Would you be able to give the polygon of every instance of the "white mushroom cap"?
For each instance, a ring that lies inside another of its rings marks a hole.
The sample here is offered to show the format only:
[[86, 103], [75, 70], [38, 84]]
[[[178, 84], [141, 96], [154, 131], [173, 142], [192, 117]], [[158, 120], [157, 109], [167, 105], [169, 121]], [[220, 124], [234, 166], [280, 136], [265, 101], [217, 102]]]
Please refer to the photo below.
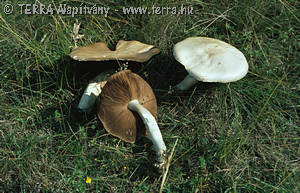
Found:
[[248, 64], [246, 59], [242, 52], [237, 49], [229, 44], [219, 40], [211, 38], [203, 37], [192, 37], [184, 40], [176, 44], [173, 49], [173, 54], [176, 60], [182, 64], [185, 68], [189, 74], [191, 76], [199, 81], [208, 82], [219, 82], [224, 83], [236, 81], [242, 78], [247, 74], [248, 70]]

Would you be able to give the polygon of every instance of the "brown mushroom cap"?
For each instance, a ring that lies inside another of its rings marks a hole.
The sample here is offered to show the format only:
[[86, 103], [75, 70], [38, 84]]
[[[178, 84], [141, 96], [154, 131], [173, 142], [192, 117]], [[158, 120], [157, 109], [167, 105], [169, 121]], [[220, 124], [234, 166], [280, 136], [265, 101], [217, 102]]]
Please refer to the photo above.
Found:
[[152, 45], [145, 44], [138, 41], [128, 41], [120, 40], [116, 46], [116, 50], [114, 51], [110, 50], [105, 43], [101, 42], [96, 43], [91, 45], [74, 49], [70, 55], [70, 57], [74, 59], [74, 60], [83, 61], [95, 61], [116, 60], [124, 60], [129, 61], [144, 62], [148, 61], [151, 57], [159, 53], [161, 51], [157, 48], [156, 48]]
[[143, 105], [157, 120], [157, 108], [156, 99], [151, 87], [148, 83], [137, 74], [133, 73], [129, 70], [126, 70], [113, 74], [106, 83], [100, 96], [100, 103], [98, 107], [98, 116], [107, 132], [127, 142], [134, 143], [136, 139], [137, 135], [141, 134], [145, 135], [145, 130], [144, 126], [142, 122], [137, 114], [128, 109], [128, 103], [132, 100], [137, 99], [141, 105]]

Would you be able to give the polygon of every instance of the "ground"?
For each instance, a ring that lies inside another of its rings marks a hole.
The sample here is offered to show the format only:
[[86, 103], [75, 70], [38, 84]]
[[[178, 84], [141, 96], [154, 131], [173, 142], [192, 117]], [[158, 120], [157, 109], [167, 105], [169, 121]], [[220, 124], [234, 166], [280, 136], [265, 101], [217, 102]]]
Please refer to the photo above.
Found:
[[[176, 1], [166, 0], [158, 2], [147, 0], [137, 2], [127, 1], [102, 1], [96, 4], [92, 1], [47, 1], [26, 1], [26, 4], [41, 3], [57, 11], [61, 4], [70, 7], [105, 7], [110, 9], [107, 15], [99, 13], [95, 15], [87, 13], [78, 14], [34, 12], [33, 5], [26, 7], [14, 2], [9, 5], [9, 1], [1, 2], [0, 15], [0, 192], [160, 192], [235, 192], [299, 192], [300, 138], [299, 122], [300, 102], [299, 23], [299, 2], [291, 0], [245, 1], [214, 0], [210, 1]], [[94, 109], [91, 114], [78, 114], [75, 108], [89, 80], [103, 68], [123, 66], [123, 62], [76, 62], [68, 56], [74, 47], [104, 41], [113, 49], [119, 39], [128, 40], [135, 40], [154, 45], [160, 49], [161, 53], [145, 63], [129, 63], [129, 69], [139, 74], [151, 85], [157, 98], [158, 106], [158, 120], [169, 154], [177, 141], [166, 181], [162, 184], [162, 176], [152, 164], [155, 156], [151, 148], [152, 144], [147, 138], [141, 138], [134, 144], [124, 142], [108, 134], [97, 117]], [[188, 91], [182, 92], [172, 92], [172, 87], [186, 76], [185, 69], [172, 57], [172, 47], [178, 42], [191, 36], [202, 36], [216, 38], [231, 44], [243, 52], [249, 64], [249, 72], [242, 80], [229, 84], [211, 83], [199, 83]], [[123, 7], [142, 7], [152, 11], [154, 6], [165, 10], [184, 7], [193, 12], [181, 14], [166, 13], [124, 14]], [[74, 36], [73, 23], [81, 23], [77, 36]], [[10, 5], [14, 7], [10, 14]]]

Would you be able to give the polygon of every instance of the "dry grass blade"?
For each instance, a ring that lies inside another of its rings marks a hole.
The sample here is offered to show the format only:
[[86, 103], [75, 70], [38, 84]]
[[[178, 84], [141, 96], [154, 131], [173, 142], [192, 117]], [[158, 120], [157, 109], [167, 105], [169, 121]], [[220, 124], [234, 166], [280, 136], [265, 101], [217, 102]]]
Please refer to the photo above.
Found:
[[164, 171], [162, 180], [159, 193], [162, 193], [165, 182], [168, 172], [169, 168], [174, 152], [176, 146], [178, 141], [178, 138], [177, 138], [171, 152], [170, 156], [168, 157], [168, 161], [166, 165], [165, 171]]

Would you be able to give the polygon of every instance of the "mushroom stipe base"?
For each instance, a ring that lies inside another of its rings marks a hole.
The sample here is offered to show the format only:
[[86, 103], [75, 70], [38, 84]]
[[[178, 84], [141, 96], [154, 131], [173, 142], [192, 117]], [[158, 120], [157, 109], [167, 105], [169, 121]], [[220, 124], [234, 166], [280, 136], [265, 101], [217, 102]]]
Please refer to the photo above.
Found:
[[199, 81], [190, 75], [187, 75], [180, 83], [175, 86], [175, 90], [176, 89], [183, 91], [187, 90], [193, 86]]

